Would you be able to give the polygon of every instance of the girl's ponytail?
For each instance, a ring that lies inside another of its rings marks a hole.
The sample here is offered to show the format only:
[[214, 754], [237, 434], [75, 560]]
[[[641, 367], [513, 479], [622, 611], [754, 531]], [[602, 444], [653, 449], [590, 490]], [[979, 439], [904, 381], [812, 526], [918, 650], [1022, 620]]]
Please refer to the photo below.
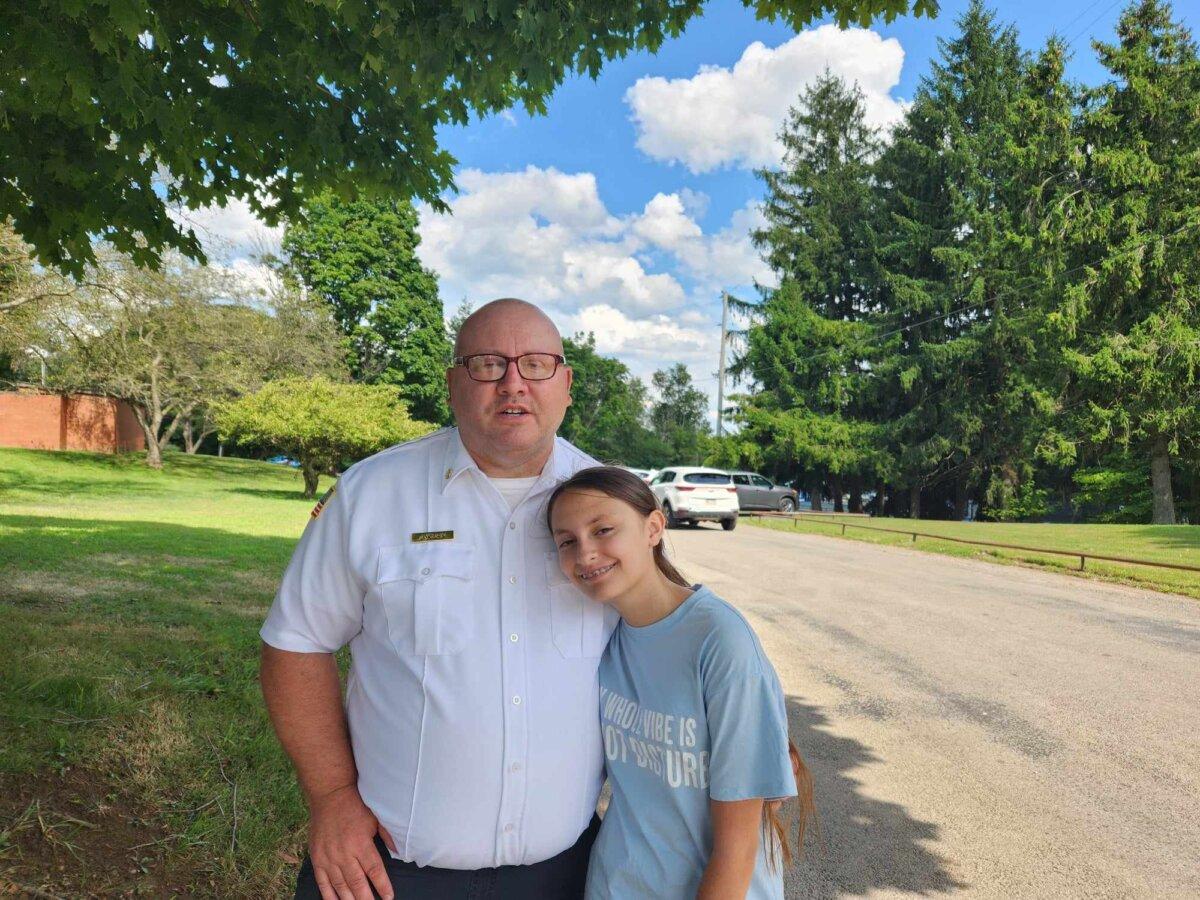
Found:
[[[788, 751], [797, 790], [796, 804], [797, 829], [796, 850], [798, 857], [803, 855], [805, 833], [810, 822], [820, 831], [816, 821], [813, 794], [813, 783], [811, 775], [794, 744], [789, 740]], [[777, 867], [781, 854], [784, 866], [791, 865], [793, 857], [788, 834], [788, 823], [780, 815], [780, 808], [790, 801], [766, 801], [763, 808], [762, 827], [768, 847], [768, 859], [772, 867]]]

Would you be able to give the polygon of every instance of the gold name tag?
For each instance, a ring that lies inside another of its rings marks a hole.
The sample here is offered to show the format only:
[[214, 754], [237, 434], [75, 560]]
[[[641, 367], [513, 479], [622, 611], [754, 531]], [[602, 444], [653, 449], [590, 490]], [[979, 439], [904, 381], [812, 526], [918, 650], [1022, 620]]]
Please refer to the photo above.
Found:
[[413, 533], [410, 540], [415, 543], [438, 541], [445, 541], [454, 539], [454, 532], [450, 530], [448, 531], [442, 531], [419, 533]]

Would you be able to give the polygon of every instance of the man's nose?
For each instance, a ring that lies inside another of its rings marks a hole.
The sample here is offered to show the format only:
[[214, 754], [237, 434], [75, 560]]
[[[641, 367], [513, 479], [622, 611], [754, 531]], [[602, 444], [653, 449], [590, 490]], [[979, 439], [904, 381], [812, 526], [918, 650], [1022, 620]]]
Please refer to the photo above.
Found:
[[524, 378], [520, 375], [516, 359], [509, 362], [504, 376], [498, 384], [498, 386], [502, 392], [508, 394], [525, 392], [526, 384]]

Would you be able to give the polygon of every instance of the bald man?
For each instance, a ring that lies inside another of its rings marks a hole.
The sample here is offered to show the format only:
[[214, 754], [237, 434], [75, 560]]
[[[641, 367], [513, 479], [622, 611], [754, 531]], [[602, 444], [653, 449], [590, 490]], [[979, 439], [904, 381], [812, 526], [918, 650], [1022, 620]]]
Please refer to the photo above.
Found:
[[[570, 400], [571, 374], [556, 327], [537, 306], [506, 298], [484, 305], [463, 323], [446, 377], [456, 426], [377, 454], [349, 468], [309, 522], [263, 627], [261, 682], [272, 724], [296, 771], [310, 811], [309, 854], [299, 874], [296, 897], [356, 900], [372, 898], [580, 898], [583, 893], [589, 850], [599, 824], [594, 812], [603, 774], [597, 686], [598, 661], [616, 621], [612, 611], [590, 602], [559, 573], [554, 543], [545, 525], [544, 503], [559, 481], [596, 462], [556, 435]], [[352, 655], [344, 707], [334, 653], [348, 643]]]

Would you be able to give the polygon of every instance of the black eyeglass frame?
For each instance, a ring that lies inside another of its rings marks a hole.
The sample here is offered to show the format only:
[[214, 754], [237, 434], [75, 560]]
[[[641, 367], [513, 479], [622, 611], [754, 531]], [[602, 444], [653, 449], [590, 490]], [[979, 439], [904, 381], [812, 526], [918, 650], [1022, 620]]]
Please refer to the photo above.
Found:
[[[566, 364], [566, 357], [560, 354], [541, 352], [532, 352], [511, 357], [496, 353], [481, 353], [464, 356], [452, 357], [452, 364], [456, 367], [460, 366], [464, 368], [471, 380], [481, 383], [494, 383], [503, 380], [507, 375], [508, 367], [514, 363], [518, 364], [518, 372], [525, 381], [538, 381], [549, 380], [556, 375], [559, 367]], [[469, 366], [470, 360], [483, 357], [491, 357], [504, 359], [506, 364], [504, 370], [497, 379], [483, 379], [475, 378], [471, 373]], [[547, 356], [555, 359], [555, 366], [551, 373], [544, 378], [529, 378], [520, 372], [519, 360], [532, 356]]]

